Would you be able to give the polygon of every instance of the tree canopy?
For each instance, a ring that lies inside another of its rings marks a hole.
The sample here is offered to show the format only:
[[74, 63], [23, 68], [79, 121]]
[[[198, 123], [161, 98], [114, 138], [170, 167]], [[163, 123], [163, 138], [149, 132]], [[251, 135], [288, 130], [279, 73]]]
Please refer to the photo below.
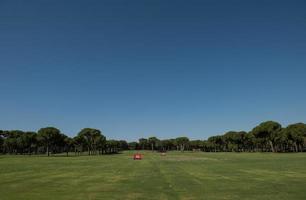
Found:
[[272, 121], [266, 121], [255, 127], [250, 132], [240, 131], [229, 131], [223, 134], [212, 136], [205, 140], [191, 140], [187, 137], [183, 136], [175, 138], [161, 139], [153, 136], [148, 138], [141, 138], [136, 142], [128, 142], [124, 140], [108, 140], [99, 129], [89, 128], [84, 128], [74, 137], [70, 137], [63, 133], [58, 129], [54, 127], [47, 127], [39, 129], [37, 132], [32, 131], [10, 130], [0, 130], [0, 153], [5, 154], [21, 154], [25, 155], [38, 154], [45, 154], [49, 156], [58, 153], [64, 153], [74, 152], [76, 156], [85, 152], [89, 155], [100, 155], [104, 154], [117, 153], [122, 150], [140, 150], [163, 151], [177, 150], [178, 151], [194, 151], [219, 152], [299, 152], [306, 151], [306, 124], [302, 123], [291, 124], [284, 128], [278, 122]]

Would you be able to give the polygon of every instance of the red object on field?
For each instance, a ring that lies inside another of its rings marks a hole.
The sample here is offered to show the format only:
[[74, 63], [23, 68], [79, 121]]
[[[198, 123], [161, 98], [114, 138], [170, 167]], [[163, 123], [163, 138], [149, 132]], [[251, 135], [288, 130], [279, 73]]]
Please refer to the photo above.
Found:
[[136, 153], [135, 155], [134, 153], [133, 159], [136, 160], [142, 160], [142, 154]]

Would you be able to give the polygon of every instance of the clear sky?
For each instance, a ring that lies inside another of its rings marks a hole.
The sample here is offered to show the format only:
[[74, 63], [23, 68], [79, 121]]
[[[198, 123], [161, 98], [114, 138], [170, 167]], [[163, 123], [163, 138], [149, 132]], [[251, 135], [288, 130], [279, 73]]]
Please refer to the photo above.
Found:
[[36, 130], [45, 126], [56, 126], [68, 135], [73, 136], [83, 127], [99, 128], [108, 138], [132, 140], [153, 135], [162, 138], [185, 136], [195, 139], [202, 139], [231, 130], [249, 130], [260, 122], [267, 120], [275, 120], [285, 125], [295, 122], [306, 122], [306, 0], [285, 0], [240, 0], [174, 1], [164, 0], [86, 0], [56, 1], [38, 0], [34, 1], [0, 0], [0, 129], [9, 129]]

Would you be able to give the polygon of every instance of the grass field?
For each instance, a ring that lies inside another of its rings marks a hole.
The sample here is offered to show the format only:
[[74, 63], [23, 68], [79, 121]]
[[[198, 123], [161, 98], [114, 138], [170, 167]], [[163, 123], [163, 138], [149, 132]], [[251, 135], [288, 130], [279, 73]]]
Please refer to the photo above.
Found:
[[131, 160], [133, 152], [126, 152], [118, 155], [67, 157], [62, 156], [50, 157], [20, 156], [0, 156], [0, 200], [7, 200], [21, 199], [26, 200], [42, 200], [49, 199], [56, 200], [69, 199], [73, 200], [96, 199], [205, 199], [281, 199], [287, 200], [298, 199], [306, 199], [306, 154], [238, 153], [210, 153], [172, 152], [163, 157], [159, 153], [144, 152], [144, 160], [138, 161]]

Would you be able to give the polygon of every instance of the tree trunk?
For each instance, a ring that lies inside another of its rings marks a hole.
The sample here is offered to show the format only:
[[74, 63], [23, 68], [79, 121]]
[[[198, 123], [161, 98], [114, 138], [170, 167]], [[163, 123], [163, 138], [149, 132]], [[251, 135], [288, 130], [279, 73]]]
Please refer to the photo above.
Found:
[[294, 142], [295, 151], [298, 152], [298, 147], [296, 142]]
[[272, 152], [276, 152], [275, 151], [272, 141], [269, 140], [269, 143], [271, 147]]
[[47, 152], [48, 158], [50, 154], [49, 153], [49, 145], [47, 145]]

